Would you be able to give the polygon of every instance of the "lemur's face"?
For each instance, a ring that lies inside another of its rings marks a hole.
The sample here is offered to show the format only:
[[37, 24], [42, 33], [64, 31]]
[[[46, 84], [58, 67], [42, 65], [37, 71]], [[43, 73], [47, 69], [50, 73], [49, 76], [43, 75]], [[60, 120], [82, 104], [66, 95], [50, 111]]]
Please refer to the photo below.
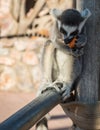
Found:
[[69, 9], [64, 11], [56, 9], [52, 9], [54, 10], [51, 10], [51, 14], [55, 17], [57, 25], [58, 30], [60, 33], [62, 40], [64, 40], [64, 43], [67, 44], [76, 36], [80, 33], [86, 21], [91, 14], [89, 10], [87, 9], [83, 10], [81, 13], [78, 11], [74, 9]]
[[59, 20], [58, 23], [58, 28], [61, 34], [61, 36], [65, 43], [66, 44], [70, 43], [74, 37], [78, 35], [79, 29], [78, 31], [78, 26], [70, 26], [62, 24]]

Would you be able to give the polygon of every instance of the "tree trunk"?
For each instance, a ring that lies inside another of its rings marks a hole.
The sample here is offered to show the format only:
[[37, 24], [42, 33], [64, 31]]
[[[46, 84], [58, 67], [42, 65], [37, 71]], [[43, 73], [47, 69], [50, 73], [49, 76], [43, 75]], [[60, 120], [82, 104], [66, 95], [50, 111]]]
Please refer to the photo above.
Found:
[[[92, 15], [88, 21], [86, 25], [87, 31], [87, 33], [88, 41], [85, 49], [84, 52], [85, 53], [83, 57], [83, 67], [82, 76], [77, 88], [78, 95], [77, 97], [79, 101], [87, 103], [93, 103], [99, 100], [99, 95], [100, 75], [100, 0], [77, 0], [77, 1], [76, 5], [77, 9], [81, 11], [84, 8], [88, 8], [92, 13]], [[76, 128], [76, 130], [81, 130], [83, 129]], [[95, 113], [95, 110], [94, 111]]]

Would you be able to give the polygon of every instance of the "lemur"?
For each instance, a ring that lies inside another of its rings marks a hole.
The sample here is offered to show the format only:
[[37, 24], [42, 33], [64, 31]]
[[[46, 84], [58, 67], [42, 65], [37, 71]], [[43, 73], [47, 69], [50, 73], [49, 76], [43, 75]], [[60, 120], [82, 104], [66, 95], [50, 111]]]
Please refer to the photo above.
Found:
[[[49, 86], [55, 87], [58, 91], [58, 89], [63, 92], [62, 95], [62, 99], [63, 103], [69, 96], [70, 98], [70, 93], [74, 83], [77, 78], [78, 77], [79, 77], [81, 73], [82, 65], [80, 61], [80, 58], [83, 54], [83, 50], [86, 43], [87, 39], [86, 35], [84, 33], [83, 28], [88, 18], [90, 17], [91, 13], [88, 9], [83, 10], [81, 13], [78, 11], [74, 9], [69, 9], [62, 11], [63, 10], [53, 9], [52, 8], [51, 13], [54, 17], [54, 24], [53, 29], [51, 35], [51, 37], [44, 45], [42, 57], [42, 67], [43, 81], [41, 86], [42, 86], [39, 91], [39, 95], [43, 89], [44, 90], [47, 87], [51, 87]], [[37, 130], [47, 130], [47, 126], [46, 117], [39, 122], [37, 126]], [[42, 128], [39, 127], [42, 125]], [[44, 122], [44, 127], [43, 125]]]

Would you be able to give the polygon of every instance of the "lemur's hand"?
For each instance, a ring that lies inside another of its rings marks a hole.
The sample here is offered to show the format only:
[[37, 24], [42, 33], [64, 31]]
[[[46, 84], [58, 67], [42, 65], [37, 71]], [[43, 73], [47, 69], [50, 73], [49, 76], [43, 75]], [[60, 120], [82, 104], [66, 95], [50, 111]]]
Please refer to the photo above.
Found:
[[76, 43], [75, 44], [77, 48], [79, 48], [84, 47], [87, 41], [87, 39], [86, 35], [82, 34], [79, 34], [77, 37]]
[[87, 41], [87, 37], [83, 34], [79, 34], [76, 41], [75, 46], [76, 47], [72, 49], [73, 55], [77, 57], [78, 57], [84, 54], [84, 47]]
[[71, 84], [67, 83], [63, 81], [61, 81], [57, 80], [53, 82], [52, 87], [54, 87], [58, 93], [59, 92], [62, 96], [62, 102], [64, 102], [70, 97], [71, 89]]

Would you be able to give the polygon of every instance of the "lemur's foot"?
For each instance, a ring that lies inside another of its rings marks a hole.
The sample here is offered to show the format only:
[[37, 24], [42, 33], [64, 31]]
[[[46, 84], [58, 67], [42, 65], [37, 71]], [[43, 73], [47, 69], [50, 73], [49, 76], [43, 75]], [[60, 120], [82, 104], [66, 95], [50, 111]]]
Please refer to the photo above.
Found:
[[52, 85], [56, 90], [56, 91], [60, 92], [61, 94], [62, 92], [61, 88], [63, 87], [63, 83], [59, 81], [55, 81], [55, 83], [54, 81]]
[[70, 89], [67, 85], [67, 87], [63, 87], [62, 90], [62, 101], [65, 102], [71, 95]]

